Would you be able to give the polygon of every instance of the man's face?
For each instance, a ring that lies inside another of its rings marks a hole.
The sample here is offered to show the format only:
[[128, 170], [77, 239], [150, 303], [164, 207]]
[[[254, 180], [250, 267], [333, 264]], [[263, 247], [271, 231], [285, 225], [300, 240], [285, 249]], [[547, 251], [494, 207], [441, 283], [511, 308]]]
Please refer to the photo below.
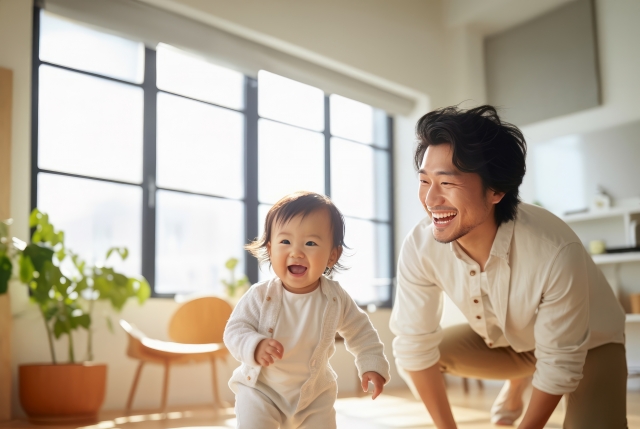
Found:
[[429, 146], [424, 156], [419, 172], [420, 187], [419, 192], [420, 201], [432, 220], [434, 237], [438, 242], [447, 243], [456, 240], [468, 234], [477, 227], [491, 221], [495, 226], [494, 213], [494, 206], [502, 199], [503, 193], [496, 193], [490, 189], [484, 190], [481, 178], [478, 174], [462, 172], [455, 167], [452, 161], [452, 152], [450, 144], [441, 144], [436, 146]]

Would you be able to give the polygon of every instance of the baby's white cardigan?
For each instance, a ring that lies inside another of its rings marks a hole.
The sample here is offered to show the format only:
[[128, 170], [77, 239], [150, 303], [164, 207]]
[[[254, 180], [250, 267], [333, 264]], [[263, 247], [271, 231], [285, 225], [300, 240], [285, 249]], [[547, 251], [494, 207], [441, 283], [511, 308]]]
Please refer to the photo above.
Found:
[[[327, 298], [327, 306], [324, 312], [320, 339], [310, 359], [310, 378], [302, 385], [298, 409], [303, 409], [330, 384], [335, 382], [337, 376], [329, 364], [329, 360], [335, 351], [335, 333], [337, 332], [344, 338], [347, 350], [355, 356], [359, 376], [366, 372], [375, 371], [385, 379], [385, 384], [390, 380], [389, 363], [384, 354], [384, 346], [368, 317], [337, 282], [322, 276], [320, 287], [322, 292]], [[283, 287], [279, 277], [270, 280], [253, 285], [237, 304], [227, 324], [224, 334], [224, 343], [234, 358], [243, 364], [233, 372], [229, 385], [233, 389], [233, 383], [240, 383], [254, 388], [261, 369], [254, 359], [254, 353], [259, 341], [272, 337], [282, 304], [283, 294]]]

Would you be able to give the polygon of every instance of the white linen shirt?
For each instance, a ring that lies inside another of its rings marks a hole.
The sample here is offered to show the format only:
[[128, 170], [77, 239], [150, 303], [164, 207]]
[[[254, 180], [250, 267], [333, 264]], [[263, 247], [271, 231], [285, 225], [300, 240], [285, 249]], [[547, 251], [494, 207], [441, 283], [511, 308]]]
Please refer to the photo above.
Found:
[[[320, 287], [327, 300], [322, 322], [321, 335], [309, 362], [310, 372], [309, 378], [302, 386], [297, 409], [303, 409], [308, 405], [330, 384], [335, 382], [337, 376], [328, 362], [335, 351], [335, 335], [337, 331], [344, 339], [347, 350], [355, 356], [355, 362], [360, 379], [365, 372], [374, 371], [381, 375], [387, 384], [390, 378], [390, 366], [384, 354], [384, 346], [366, 314], [356, 304], [339, 283], [322, 276]], [[233, 311], [225, 329], [223, 340], [232, 356], [242, 364], [234, 372], [228, 384], [240, 383], [254, 388], [262, 367], [255, 362], [254, 353], [258, 343], [264, 339], [272, 338], [282, 304], [283, 296], [283, 288], [281, 280], [277, 277], [270, 280], [254, 284], [238, 303]]]
[[[499, 225], [485, 269], [489, 287], [487, 296], [491, 303], [496, 322], [506, 341], [517, 352], [534, 350], [537, 361], [533, 381], [534, 387], [550, 394], [559, 395], [575, 391], [582, 376], [582, 370], [588, 349], [609, 343], [624, 343], [624, 313], [610, 286], [574, 232], [560, 219], [541, 207], [520, 203], [516, 219]], [[496, 327], [487, 325], [481, 289], [481, 268], [454, 242], [443, 244], [434, 240], [430, 222], [427, 217], [413, 229], [404, 241], [398, 264], [398, 286], [390, 323], [391, 330], [396, 336], [392, 345], [398, 366], [410, 371], [418, 371], [435, 365], [440, 357], [438, 347], [443, 335], [440, 325], [443, 307], [442, 290], [446, 293], [464, 314], [473, 329], [482, 336]], [[484, 338], [489, 347], [496, 347], [504, 344], [493, 344], [491, 338]]]

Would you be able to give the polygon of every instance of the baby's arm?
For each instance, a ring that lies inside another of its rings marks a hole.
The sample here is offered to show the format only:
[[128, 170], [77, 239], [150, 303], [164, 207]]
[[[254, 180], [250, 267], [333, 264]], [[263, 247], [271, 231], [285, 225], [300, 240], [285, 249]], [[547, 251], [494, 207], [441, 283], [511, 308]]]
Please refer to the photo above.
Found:
[[384, 354], [384, 345], [380, 340], [377, 332], [366, 315], [343, 289], [343, 311], [341, 323], [338, 329], [339, 334], [345, 339], [345, 345], [348, 351], [356, 357], [356, 365], [362, 381], [363, 390], [367, 391], [368, 382], [372, 381], [375, 387], [374, 398], [381, 392], [384, 384], [389, 381], [390, 366]]
[[226, 326], [224, 333], [223, 340], [227, 348], [233, 357], [237, 360], [251, 366], [255, 366], [260, 363], [256, 361], [256, 350], [261, 341], [269, 339], [265, 335], [259, 334], [258, 329], [263, 297], [261, 291], [255, 287], [251, 287], [238, 303], [234, 309]]

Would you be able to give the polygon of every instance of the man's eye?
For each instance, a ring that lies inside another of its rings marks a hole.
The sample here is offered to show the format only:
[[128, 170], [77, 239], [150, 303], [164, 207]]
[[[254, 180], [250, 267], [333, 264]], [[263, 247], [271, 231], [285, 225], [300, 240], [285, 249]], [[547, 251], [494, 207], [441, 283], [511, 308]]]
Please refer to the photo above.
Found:
[[309, 246], [317, 246], [317, 244], [316, 243], [312, 241], [310, 241], [306, 242], [306, 245]]
[[290, 244], [290, 241], [286, 239], [283, 240], [279, 243], [284, 244]]
[[423, 184], [429, 184], [428, 181], [420, 179], [422, 180], [419, 181]]

